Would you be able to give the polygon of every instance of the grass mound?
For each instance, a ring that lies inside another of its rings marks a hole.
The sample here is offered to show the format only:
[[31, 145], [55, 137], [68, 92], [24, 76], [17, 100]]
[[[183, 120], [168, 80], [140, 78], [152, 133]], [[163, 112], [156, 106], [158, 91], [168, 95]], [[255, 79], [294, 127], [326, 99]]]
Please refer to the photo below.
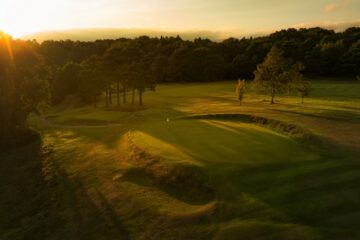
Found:
[[131, 163], [131, 167], [127, 168], [123, 174], [122, 179], [134, 182], [141, 185], [152, 185], [157, 187], [169, 194], [180, 200], [194, 204], [205, 204], [215, 199], [216, 195], [214, 190], [209, 183], [209, 177], [205, 172], [203, 168], [199, 166], [187, 164], [177, 164], [161, 159], [161, 157], [152, 155], [144, 149], [138, 146], [132, 141], [130, 132], [128, 138], [132, 148], [130, 157]]
[[250, 116], [250, 119], [254, 122], [268, 127], [274, 130], [291, 136], [291, 137], [302, 138], [309, 138], [312, 134], [308, 131], [301, 127], [294, 124], [287, 123], [282, 121], [256, 116]]

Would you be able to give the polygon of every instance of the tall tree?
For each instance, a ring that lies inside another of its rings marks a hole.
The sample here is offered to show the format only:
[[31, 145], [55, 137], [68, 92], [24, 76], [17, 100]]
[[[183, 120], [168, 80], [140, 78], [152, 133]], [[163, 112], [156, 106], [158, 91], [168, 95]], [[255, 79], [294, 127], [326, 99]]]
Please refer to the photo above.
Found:
[[311, 89], [311, 82], [305, 79], [301, 73], [301, 72], [305, 70], [305, 68], [303, 64], [299, 62], [293, 64], [290, 71], [290, 78], [293, 80], [289, 83], [290, 85], [288, 86], [289, 92], [293, 90], [293, 89], [298, 93], [300, 94], [301, 99], [301, 103], [304, 104], [304, 99], [310, 95]]
[[309, 96], [311, 89], [311, 85], [310, 81], [307, 81], [303, 79], [301, 79], [301, 80], [297, 82], [297, 88], [296, 88], [300, 95], [301, 99], [301, 103], [304, 104], [304, 98], [308, 96]]
[[98, 97], [99, 97], [106, 86], [106, 81], [104, 81], [103, 75], [101, 69], [101, 59], [97, 56], [93, 56], [82, 63], [81, 66], [82, 68], [80, 74], [80, 85], [77, 94], [83, 102], [88, 103], [93, 103], [96, 108], [97, 106]]
[[53, 101], [56, 105], [57, 104], [63, 101], [67, 96], [76, 94], [80, 88], [81, 80], [80, 74], [82, 70], [82, 66], [80, 64], [72, 62], [68, 62], [56, 72], [52, 87], [53, 97]]
[[257, 69], [254, 73], [255, 76], [254, 85], [258, 91], [265, 93], [269, 93], [271, 97], [271, 104], [275, 103], [274, 99], [277, 94], [283, 93], [289, 90], [289, 86], [293, 81], [294, 77], [297, 76], [299, 69], [296, 65], [293, 65], [291, 60], [283, 57], [283, 51], [278, 48], [274, 46], [270, 51], [266, 57], [263, 63], [258, 65]]
[[[143, 57], [139, 62], [132, 65], [129, 72], [129, 78], [132, 85], [133, 90], [137, 89], [138, 91], [139, 106], [143, 106], [143, 94], [148, 90], [154, 91], [155, 89], [156, 81], [154, 73], [152, 70], [153, 69], [151, 65], [153, 64], [150, 57]], [[134, 90], [133, 93], [133, 99], [135, 98], [134, 95]]]

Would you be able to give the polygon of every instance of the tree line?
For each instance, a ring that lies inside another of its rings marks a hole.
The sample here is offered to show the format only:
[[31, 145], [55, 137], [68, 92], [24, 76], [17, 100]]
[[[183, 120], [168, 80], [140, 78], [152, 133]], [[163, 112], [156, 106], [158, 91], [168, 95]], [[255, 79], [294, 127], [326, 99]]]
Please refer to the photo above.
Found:
[[[43, 56], [46, 63], [52, 69], [53, 77], [50, 83], [54, 103], [59, 103], [68, 95], [75, 95], [86, 102], [96, 102], [96, 97], [102, 93], [109, 97], [107, 103], [108, 105], [112, 104], [111, 94], [116, 94], [116, 105], [120, 102], [119, 92], [124, 95], [129, 91], [134, 95], [134, 91], [140, 91], [140, 97], [145, 90], [154, 88], [155, 83], [172, 82], [209, 82], [224, 79], [254, 79], [254, 73], [258, 65], [262, 63], [272, 46], [276, 46], [282, 51], [285, 58], [291, 59], [295, 62], [301, 62], [303, 66], [302, 73], [310, 77], [355, 77], [360, 75], [360, 28], [353, 27], [339, 33], [321, 28], [299, 29], [290, 29], [279, 31], [265, 37], [236, 39], [232, 38], [219, 42], [199, 38], [192, 41], [185, 41], [178, 37], [170, 37], [150, 38], [145, 36], [134, 39], [100, 40], [92, 42], [69, 41], [46, 41], [40, 44], [33, 43], [37, 52]], [[126, 102], [126, 96], [121, 99]]]

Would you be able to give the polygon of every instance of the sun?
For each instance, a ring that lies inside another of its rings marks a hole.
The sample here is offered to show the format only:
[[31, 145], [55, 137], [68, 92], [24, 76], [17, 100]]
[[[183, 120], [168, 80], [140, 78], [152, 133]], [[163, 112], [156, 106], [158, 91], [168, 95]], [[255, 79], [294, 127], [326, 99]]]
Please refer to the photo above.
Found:
[[27, 33], [32, 32], [31, 25], [32, 20], [29, 13], [30, 9], [25, 10], [27, 7], [24, 1], [13, 1], [5, 0], [1, 2], [0, 15], [0, 31], [6, 32], [8, 34], [16, 38], [21, 36]]
[[0, 15], [0, 30], [5, 32], [16, 38], [20, 37], [26, 34], [47, 30], [51, 27], [51, 24], [55, 24], [50, 20], [56, 13], [56, 7], [50, 8], [50, 6], [55, 4], [49, 3], [53, 1], [37, 0], [32, 1], [24, 0], [1, 0]]
[[20, 28], [16, 28], [12, 27], [10, 28], [5, 26], [5, 27], [0, 26], [0, 31], [2, 31], [6, 33], [15, 38], [19, 38], [24, 35], [31, 32], [27, 32], [26, 29]]

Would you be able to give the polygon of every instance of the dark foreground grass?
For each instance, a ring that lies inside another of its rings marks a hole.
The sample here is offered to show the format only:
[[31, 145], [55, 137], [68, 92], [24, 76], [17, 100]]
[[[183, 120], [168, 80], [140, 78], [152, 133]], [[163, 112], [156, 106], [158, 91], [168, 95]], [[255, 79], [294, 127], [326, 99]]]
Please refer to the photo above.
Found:
[[[343, 83], [325, 82], [316, 83], [312, 98], [306, 100], [306, 105], [301, 105], [297, 97], [277, 97], [278, 104], [270, 107], [265, 96], [254, 95], [249, 88], [245, 100], [244, 106], [240, 107], [234, 98], [233, 83], [223, 83], [159, 86], [158, 92], [145, 94], [146, 107], [130, 111], [131, 104], [119, 111], [85, 107], [50, 113], [47, 123], [42, 119], [32, 118], [30, 123], [41, 131], [43, 140], [12, 150], [3, 150], [0, 154], [0, 239], [197, 239], [360, 239], [360, 189], [359, 142], [357, 137], [360, 133], [359, 85], [355, 83]], [[249, 121], [248, 115], [256, 115], [262, 124]]]

